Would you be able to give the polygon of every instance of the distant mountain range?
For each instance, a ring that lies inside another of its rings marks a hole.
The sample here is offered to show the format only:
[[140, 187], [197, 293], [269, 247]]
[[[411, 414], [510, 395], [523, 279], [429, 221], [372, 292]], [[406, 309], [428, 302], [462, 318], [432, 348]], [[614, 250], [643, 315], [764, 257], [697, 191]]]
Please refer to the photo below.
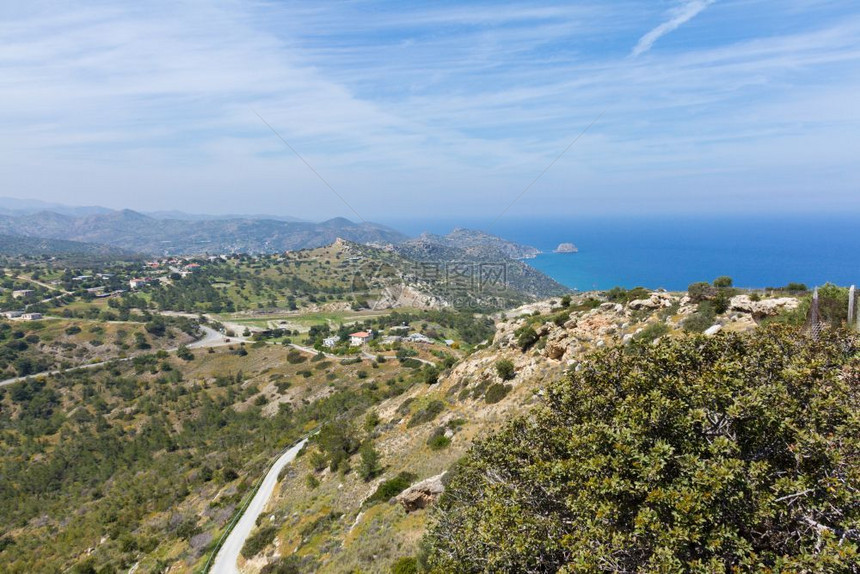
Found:
[[30, 200], [0, 198], [0, 255], [63, 255], [70, 254], [119, 256], [133, 253], [152, 256], [242, 253], [270, 253], [315, 248], [332, 244], [339, 238], [355, 243], [384, 248], [412, 261], [445, 263], [453, 269], [457, 263], [469, 263], [475, 273], [502, 273], [507, 284], [518, 291], [540, 297], [552, 296], [568, 291], [565, 287], [521, 261], [536, 256], [539, 252], [536, 248], [517, 244], [480, 231], [457, 229], [444, 236], [425, 233], [414, 239], [390, 227], [368, 222], [356, 223], [344, 218], [336, 218], [317, 223], [264, 216], [211, 216], [169, 212], [145, 214], [130, 210], [112, 210], [98, 206], [76, 207]]
[[[19, 216], [31, 215], [46, 211], [73, 217], [81, 217], [115, 212], [116, 210], [100, 206], [72, 206], [64, 204], [36, 200], [7, 197], [0, 197], [0, 215]], [[174, 210], [161, 210], [163, 211], [145, 212], [140, 213], [156, 219], [170, 219], [186, 221], [196, 221], [240, 219], [266, 219], [278, 221], [300, 222], [305, 220], [296, 217], [276, 215], [223, 215], [197, 214]]]
[[70, 215], [49, 211], [42, 211], [20, 215], [0, 215], [0, 234], [51, 239], [58, 239], [106, 245], [136, 252], [157, 255], [216, 253], [264, 253], [316, 247], [329, 244], [339, 237], [360, 243], [394, 243], [405, 240], [407, 236], [393, 229], [373, 223], [355, 223], [343, 218], [336, 218], [320, 223], [251, 218], [182, 220], [178, 219], [160, 219], [129, 210], [101, 212], [96, 208], [80, 208], [95, 210], [87, 215]]

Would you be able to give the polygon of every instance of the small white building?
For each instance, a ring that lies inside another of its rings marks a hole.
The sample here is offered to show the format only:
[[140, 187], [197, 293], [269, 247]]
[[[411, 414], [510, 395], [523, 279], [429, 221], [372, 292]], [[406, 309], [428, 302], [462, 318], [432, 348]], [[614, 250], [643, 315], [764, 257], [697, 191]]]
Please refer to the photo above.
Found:
[[350, 346], [361, 346], [365, 344], [370, 341], [373, 337], [372, 332], [360, 331], [362, 332], [358, 332], [350, 334]]
[[19, 318], [23, 315], [23, 311], [7, 311], [2, 314], [7, 318], [11, 319], [15, 318]]
[[28, 289], [24, 289], [22, 290], [14, 290], [12, 293], [13, 298], [23, 298], [33, 294], [35, 292], [32, 290]]
[[131, 289], [137, 289], [145, 286], [151, 281], [147, 278], [134, 278], [129, 281], [129, 285]]
[[413, 333], [406, 337], [406, 340], [417, 343], [429, 344], [433, 342], [430, 338], [423, 334], [419, 333]]
[[335, 336], [331, 337], [324, 338], [322, 343], [324, 347], [328, 348], [332, 348], [336, 346], [339, 341], [339, 337]]
[[29, 313], [23, 313], [21, 316], [22, 319], [27, 320], [33, 321], [42, 319], [43, 317], [44, 316], [40, 313], [36, 312], [33, 312]]

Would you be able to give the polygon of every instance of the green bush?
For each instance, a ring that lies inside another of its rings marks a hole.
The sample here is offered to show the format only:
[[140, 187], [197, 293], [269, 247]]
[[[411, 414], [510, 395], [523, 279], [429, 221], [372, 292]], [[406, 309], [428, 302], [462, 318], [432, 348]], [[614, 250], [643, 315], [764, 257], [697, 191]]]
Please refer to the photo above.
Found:
[[495, 383], [490, 385], [485, 394], [484, 399], [487, 404], [494, 404], [504, 399], [511, 390], [511, 386], [509, 385]]
[[715, 313], [712, 305], [708, 302], [704, 302], [699, 304], [697, 311], [693, 314], [684, 319], [681, 323], [682, 329], [691, 333], [702, 333], [714, 324], [715, 317]]
[[249, 559], [256, 555], [274, 541], [277, 531], [277, 527], [271, 524], [267, 524], [252, 533], [247, 539], [241, 550], [242, 557]]
[[431, 572], [825, 572], [856, 573], [860, 558], [860, 396], [857, 334], [827, 330], [815, 341], [796, 329], [762, 328], [747, 335], [669, 338], [634, 355], [623, 348], [605, 349], [586, 358], [582, 367], [548, 390], [545, 406], [509, 423], [501, 432], [476, 444], [455, 468], [427, 536]]
[[670, 329], [666, 324], [662, 322], [656, 323], [649, 323], [641, 332], [634, 336], [634, 340], [649, 343], [662, 336], [668, 333]]
[[406, 427], [412, 427], [432, 421], [441, 413], [445, 410], [445, 403], [439, 399], [430, 401], [424, 408], [420, 409], [413, 414]]
[[416, 558], [412, 557], [402, 557], [393, 564], [391, 568], [391, 574], [418, 574], [418, 564]]
[[733, 285], [733, 279], [728, 276], [720, 276], [713, 281], [713, 286], [719, 288], [731, 288]]
[[499, 359], [495, 364], [495, 368], [498, 375], [503, 381], [507, 381], [513, 379], [515, 375], [515, 368], [513, 362], [507, 359]]
[[294, 555], [279, 558], [279, 559], [266, 565], [260, 570], [260, 574], [301, 574], [302, 570], [301, 559]]
[[399, 494], [413, 483], [417, 479], [417, 475], [403, 471], [393, 478], [383, 482], [377, 489], [365, 502], [365, 506], [369, 506], [381, 502], [386, 502]]
[[379, 461], [379, 454], [375, 449], [371, 441], [367, 441], [359, 448], [360, 459], [361, 459], [358, 471], [359, 475], [364, 481], [368, 481], [376, 477], [382, 470]]
[[431, 434], [427, 441], [427, 445], [433, 450], [441, 450], [449, 446], [452, 440], [445, 435], [446, 430], [445, 427], [437, 427]]
[[534, 328], [528, 325], [522, 327], [515, 332], [515, 336], [517, 337], [517, 343], [521, 351], [526, 351], [537, 342], [539, 338]]
[[711, 299], [716, 295], [716, 289], [706, 282], [699, 282], [688, 285], [688, 295], [692, 301], [692, 302], [697, 303]]

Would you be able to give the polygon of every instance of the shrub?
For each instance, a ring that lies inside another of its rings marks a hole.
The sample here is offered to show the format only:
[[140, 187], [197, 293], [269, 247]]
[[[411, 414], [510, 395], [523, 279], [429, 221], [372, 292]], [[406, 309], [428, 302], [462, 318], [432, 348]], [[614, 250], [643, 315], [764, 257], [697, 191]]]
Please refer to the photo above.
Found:
[[425, 365], [422, 376], [424, 383], [430, 385], [438, 383], [439, 371], [437, 367], [429, 365]]
[[439, 414], [445, 410], [445, 403], [439, 399], [430, 401], [424, 408], [420, 409], [413, 414], [406, 427], [412, 427], [429, 422], [435, 419]]
[[508, 424], [501, 432], [476, 444], [455, 468], [428, 533], [429, 563], [433, 572], [643, 572], [856, 572], [860, 557], [860, 438], [858, 340], [854, 333], [826, 331], [815, 341], [797, 329], [763, 328], [749, 334], [667, 339], [637, 355], [620, 348], [603, 350], [588, 357], [582, 367], [548, 390], [546, 406]]
[[403, 557], [395, 561], [391, 568], [391, 574], [418, 574], [418, 563], [415, 557]]
[[400, 473], [393, 478], [383, 482], [365, 502], [365, 506], [369, 506], [381, 502], [385, 502], [396, 496], [411, 485], [417, 479], [417, 475], [405, 471]]
[[517, 343], [521, 351], [526, 351], [538, 341], [539, 337], [533, 327], [527, 325], [527, 326], [522, 327], [515, 332], [515, 336], [517, 337]]
[[359, 448], [360, 459], [361, 459], [358, 471], [359, 476], [366, 482], [374, 478], [380, 473], [382, 469], [379, 463], [379, 454], [375, 449], [371, 441], [367, 441]]
[[495, 364], [495, 368], [498, 375], [503, 381], [507, 381], [513, 379], [515, 375], [515, 370], [513, 362], [507, 359], [499, 359]]
[[249, 559], [256, 555], [274, 541], [277, 531], [277, 527], [273, 525], [268, 524], [254, 531], [247, 539], [241, 550], [242, 557]]
[[287, 361], [291, 364], [299, 364], [305, 362], [307, 359], [307, 357], [299, 351], [295, 349], [293, 349], [288, 352], [287, 357]]
[[194, 360], [194, 354], [189, 350], [187, 346], [181, 345], [178, 349], [176, 354], [179, 358], [183, 360], [188, 361]]
[[649, 323], [641, 332], [634, 336], [634, 340], [642, 342], [651, 342], [669, 332], [669, 327], [663, 322]]
[[712, 305], [708, 302], [704, 302], [699, 304], [697, 311], [683, 320], [681, 325], [684, 330], [691, 333], [699, 333], [703, 332], [713, 325], [715, 314]]
[[728, 276], [720, 276], [713, 281], [713, 286], [719, 288], [731, 288], [733, 285], [733, 279]]
[[511, 390], [511, 386], [509, 385], [494, 383], [487, 390], [484, 397], [487, 404], [494, 404], [504, 399]]
[[697, 303], [713, 298], [716, 293], [716, 289], [707, 283], [705, 282], [699, 282], [689, 285], [688, 290], [688, 295], [692, 301], [692, 302]]
[[279, 558], [279, 559], [266, 565], [260, 570], [260, 574], [301, 574], [301, 559], [293, 555]]
[[433, 450], [440, 450], [449, 446], [452, 440], [445, 435], [445, 427], [437, 427], [430, 435], [427, 441], [427, 445]]

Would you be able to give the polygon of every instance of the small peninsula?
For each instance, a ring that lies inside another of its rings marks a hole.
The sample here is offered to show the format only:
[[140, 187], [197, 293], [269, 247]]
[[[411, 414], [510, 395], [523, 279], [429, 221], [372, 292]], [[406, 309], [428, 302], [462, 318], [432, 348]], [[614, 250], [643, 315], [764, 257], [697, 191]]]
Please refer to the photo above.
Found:
[[553, 253], [578, 253], [578, 248], [572, 243], [560, 243]]

